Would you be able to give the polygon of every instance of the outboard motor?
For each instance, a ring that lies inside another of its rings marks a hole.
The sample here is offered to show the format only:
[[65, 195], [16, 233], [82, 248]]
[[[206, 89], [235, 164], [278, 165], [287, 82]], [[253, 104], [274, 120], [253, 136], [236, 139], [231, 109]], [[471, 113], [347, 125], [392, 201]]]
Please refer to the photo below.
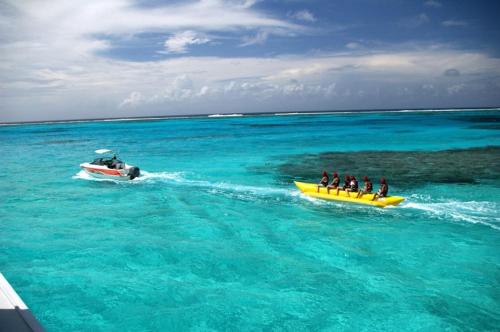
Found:
[[136, 166], [132, 167], [128, 170], [128, 175], [131, 181], [132, 180], [135, 178], [140, 176], [140, 171], [139, 167], [134, 167]]

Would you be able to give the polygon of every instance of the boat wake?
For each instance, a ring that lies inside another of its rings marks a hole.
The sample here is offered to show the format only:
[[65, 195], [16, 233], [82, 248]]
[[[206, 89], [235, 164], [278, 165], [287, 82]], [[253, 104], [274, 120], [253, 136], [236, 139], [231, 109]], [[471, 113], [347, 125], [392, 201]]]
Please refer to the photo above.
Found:
[[102, 182], [120, 182], [112, 179], [97, 178], [90, 175], [86, 172], [82, 170], [76, 174], [71, 178], [76, 179], [77, 179], [93, 181]]
[[[229, 198], [247, 201], [262, 200], [284, 202], [307, 202], [316, 206], [322, 206], [340, 208], [349, 210], [366, 207], [317, 199], [303, 194], [294, 188], [285, 188], [247, 185], [224, 182], [212, 182], [204, 180], [192, 179], [182, 172], [154, 172], [142, 171], [141, 176], [133, 180], [125, 181], [110, 179], [102, 179], [93, 177], [82, 170], [72, 177], [76, 179], [103, 182], [112, 182], [123, 185], [166, 183], [175, 186], [183, 187], [188, 186], [195, 188], [210, 194], [219, 195]], [[500, 231], [500, 217], [495, 217], [500, 208], [500, 204], [492, 202], [480, 201], [453, 201], [438, 200], [427, 195], [415, 195], [409, 197], [397, 207], [381, 209], [370, 209], [370, 211], [381, 213], [387, 213], [392, 210], [394, 211], [400, 208], [417, 210], [433, 218], [484, 225]]]
[[452, 200], [446, 201], [437, 201], [427, 196], [416, 195], [412, 195], [409, 200], [401, 204], [402, 208], [419, 210], [433, 217], [440, 219], [471, 223], [476, 224], [482, 224], [497, 230], [500, 230], [500, 218], [496, 217], [491, 217], [499, 214], [497, 212], [500, 207], [496, 202], [478, 201], [456, 201]]
[[136, 183], [148, 183], [161, 182], [182, 181], [183, 177], [183, 173], [181, 172], [155, 172], [141, 171], [141, 176], [129, 182]]
[[160, 183], [167, 183], [174, 186], [188, 186], [199, 189], [212, 194], [216, 194], [238, 199], [247, 200], [253, 200], [259, 198], [271, 198], [277, 200], [284, 200], [286, 197], [291, 198], [301, 198], [305, 197], [310, 201], [319, 205], [318, 200], [310, 199], [299, 192], [293, 189], [247, 185], [224, 182], [212, 182], [204, 180], [190, 179], [184, 172], [150, 172], [142, 170], [140, 177], [127, 181], [94, 177], [82, 170], [73, 176], [73, 179], [102, 182], [109, 182], [124, 185], [151, 184]]
[[71, 178], [76, 179], [101, 182], [108, 182], [120, 184], [129, 184], [148, 183], [152, 183], [160, 181], [180, 181], [182, 178], [182, 172], [152, 172], [142, 171], [140, 176], [132, 180], [120, 180], [104, 178], [97, 178], [90, 175], [82, 170], [76, 174]]

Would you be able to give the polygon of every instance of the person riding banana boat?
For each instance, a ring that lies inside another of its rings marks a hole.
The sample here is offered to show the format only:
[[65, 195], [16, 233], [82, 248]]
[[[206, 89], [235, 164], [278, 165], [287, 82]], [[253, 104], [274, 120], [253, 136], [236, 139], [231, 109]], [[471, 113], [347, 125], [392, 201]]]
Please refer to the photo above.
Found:
[[377, 193], [375, 193], [372, 199], [372, 201], [381, 197], [387, 197], [389, 188], [386, 180], [383, 176], [380, 180], [380, 187]]
[[330, 189], [337, 189], [340, 183], [340, 180], [337, 173], [335, 171], [332, 176], [333, 176], [333, 179], [330, 185], [327, 186], [327, 191], [328, 195], [330, 193]]
[[329, 180], [328, 175], [326, 171], [323, 171], [322, 178], [318, 184], [317, 187], [317, 192], [319, 193], [320, 188], [323, 187], [327, 187], [329, 182]]
[[345, 191], [348, 197], [350, 197], [350, 192], [357, 192], [358, 190], [358, 182], [355, 176], [351, 176], [351, 180], [348, 188], [345, 189]]
[[345, 179], [344, 183], [342, 187], [338, 187], [336, 193], [337, 197], [339, 195], [339, 191], [341, 190], [345, 191], [350, 185], [351, 178], [350, 175], [345, 175]]
[[363, 195], [371, 193], [373, 189], [372, 183], [371, 182], [367, 176], [365, 176], [363, 177], [364, 183], [365, 183], [363, 188], [358, 192], [357, 198], [362, 198]]

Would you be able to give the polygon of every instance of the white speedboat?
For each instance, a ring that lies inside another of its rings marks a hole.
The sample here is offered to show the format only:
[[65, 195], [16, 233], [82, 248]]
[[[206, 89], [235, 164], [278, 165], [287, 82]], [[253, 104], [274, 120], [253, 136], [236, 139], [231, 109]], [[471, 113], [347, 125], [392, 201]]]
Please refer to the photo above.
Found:
[[140, 171], [139, 167], [130, 165], [118, 159], [117, 155], [112, 150], [104, 149], [100, 149], [95, 151], [98, 154], [103, 155], [102, 157], [98, 158], [91, 162], [86, 162], [79, 165], [88, 174], [97, 178], [124, 180], [132, 180], [135, 178], [140, 176]]

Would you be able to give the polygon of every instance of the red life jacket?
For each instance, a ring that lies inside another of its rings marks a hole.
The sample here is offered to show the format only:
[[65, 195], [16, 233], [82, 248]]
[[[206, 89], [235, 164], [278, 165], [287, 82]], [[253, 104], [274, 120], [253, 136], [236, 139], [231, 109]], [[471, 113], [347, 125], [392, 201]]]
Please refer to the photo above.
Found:
[[383, 184], [380, 189], [380, 191], [382, 195], [387, 196], [388, 192], [388, 186], [387, 184]]

